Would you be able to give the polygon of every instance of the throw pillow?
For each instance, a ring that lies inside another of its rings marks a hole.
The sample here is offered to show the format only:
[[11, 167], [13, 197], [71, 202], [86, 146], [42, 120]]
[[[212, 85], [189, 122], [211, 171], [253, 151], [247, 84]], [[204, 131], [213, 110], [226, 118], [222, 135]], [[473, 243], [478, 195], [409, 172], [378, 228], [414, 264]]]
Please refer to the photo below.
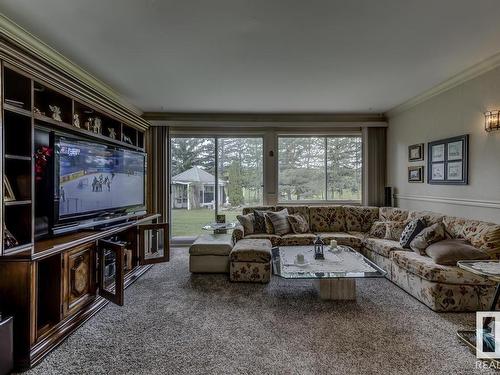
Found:
[[253, 234], [254, 232], [254, 224], [255, 218], [254, 214], [248, 214], [244, 215], [237, 215], [237, 219], [242, 226], [243, 226], [245, 236], [246, 235]]
[[384, 238], [386, 233], [386, 223], [383, 221], [375, 221], [372, 225], [370, 229], [369, 235], [376, 238]]
[[387, 221], [385, 222], [386, 230], [384, 238], [390, 240], [399, 241], [400, 238], [405, 228], [406, 224], [406, 222], [400, 221]]
[[448, 239], [431, 244], [425, 251], [426, 254], [433, 259], [436, 264], [450, 266], [456, 266], [457, 262], [461, 260], [485, 260], [490, 259], [488, 254], [476, 248], [463, 239]]
[[288, 221], [288, 212], [287, 208], [277, 212], [267, 212], [266, 214], [267, 218], [271, 221], [275, 234], [279, 235], [283, 235], [291, 232], [290, 225]]
[[254, 210], [254, 233], [267, 233], [266, 228], [266, 216], [265, 214], [271, 211], [266, 211]]
[[403, 232], [400, 237], [400, 245], [404, 248], [410, 248], [410, 244], [413, 239], [426, 227], [425, 221], [422, 219], [416, 219], [410, 221], [405, 227]]
[[295, 215], [289, 215], [288, 218], [289, 223], [293, 232], [297, 234], [304, 233], [308, 233], [309, 231], [309, 225], [307, 221], [303, 216], [298, 214], [293, 214]]
[[445, 239], [445, 226], [441, 223], [437, 223], [424, 229], [418, 234], [415, 237], [410, 244], [410, 248], [421, 255], [425, 255], [425, 249], [431, 244]]

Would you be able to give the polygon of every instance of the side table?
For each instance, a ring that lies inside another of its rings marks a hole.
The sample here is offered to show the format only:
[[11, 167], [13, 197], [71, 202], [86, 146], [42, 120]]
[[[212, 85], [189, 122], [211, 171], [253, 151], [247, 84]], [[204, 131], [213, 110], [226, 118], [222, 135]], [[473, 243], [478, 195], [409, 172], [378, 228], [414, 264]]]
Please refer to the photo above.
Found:
[[[458, 267], [464, 270], [487, 278], [497, 283], [496, 289], [489, 311], [495, 311], [500, 295], [500, 260], [480, 260], [476, 261], [472, 260], [460, 261], [456, 263]], [[457, 335], [461, 341], [467, 345], [475, 355], [477, 346], [477, 334], [476, 330], [457, 330]], [[483, 327], [487, 327], [490, 323], [492, 319], [486, 319], [483, 323]], [[500, 367], [500, 361], [495, 359], [490, 359], [490, 361], [495, 362], [496, 368]]]

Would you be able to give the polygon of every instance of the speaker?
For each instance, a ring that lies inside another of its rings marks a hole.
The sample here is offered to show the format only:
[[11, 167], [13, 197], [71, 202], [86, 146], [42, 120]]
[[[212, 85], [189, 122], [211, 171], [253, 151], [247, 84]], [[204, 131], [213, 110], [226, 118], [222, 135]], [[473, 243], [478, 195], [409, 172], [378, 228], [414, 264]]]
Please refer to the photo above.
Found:
[[389, 207], [393, 207], [393, 191], [392, 187], [388, 186], [387, 185], [384, 189], [384, 206]]

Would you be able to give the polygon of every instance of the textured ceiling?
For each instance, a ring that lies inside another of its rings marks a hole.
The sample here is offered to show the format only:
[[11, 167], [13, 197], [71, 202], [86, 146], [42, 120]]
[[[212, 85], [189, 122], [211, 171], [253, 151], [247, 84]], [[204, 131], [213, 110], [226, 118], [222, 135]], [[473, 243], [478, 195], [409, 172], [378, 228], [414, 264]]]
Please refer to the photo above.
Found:
[[301, 112], [332, 113], [383, 112], [428, 89], [500, 50], [499, 0], [424, 0], [412, 1], [390, 0], [308, 0], [164, 0], [77, 0], [0, 0], [0, 11], [51, 46], [114, 88], [135, 105], [146, 111], [211, 112]]

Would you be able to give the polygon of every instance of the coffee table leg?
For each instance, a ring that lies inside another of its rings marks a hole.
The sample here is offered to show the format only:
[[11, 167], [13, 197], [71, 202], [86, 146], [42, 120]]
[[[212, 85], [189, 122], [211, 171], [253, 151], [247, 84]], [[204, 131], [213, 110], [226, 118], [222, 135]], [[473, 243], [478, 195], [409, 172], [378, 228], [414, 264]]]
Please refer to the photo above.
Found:
[[324, 279], [314, 280], [313, 284], [315, 288], [318, 292], [320, 298], [326, 300], [356, 300], [356, 283], [355, 279], [345, 278], [340, 278], [338, 279]]

